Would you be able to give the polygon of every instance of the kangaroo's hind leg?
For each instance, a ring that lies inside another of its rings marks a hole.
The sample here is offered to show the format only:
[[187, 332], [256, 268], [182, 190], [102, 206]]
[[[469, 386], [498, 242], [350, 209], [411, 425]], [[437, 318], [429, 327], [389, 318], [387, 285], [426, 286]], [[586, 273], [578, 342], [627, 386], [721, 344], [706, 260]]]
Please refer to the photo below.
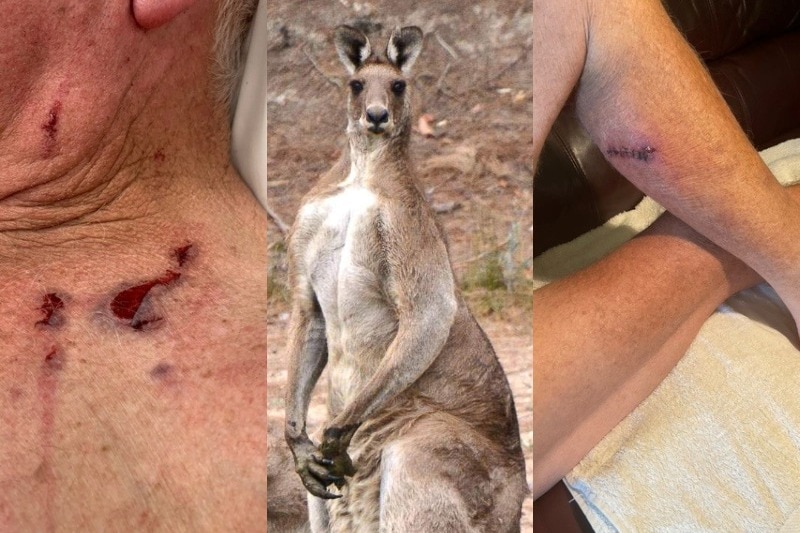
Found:
[[310, 532], [315, 533], [326, 533], [330, 531], [329, 524], [329, 515], [325, 500], [317, 497], [309, 493], [307, 496]]
[[422, 533], [463, 532], [497, 533], [518, 532], [522, 501], [526, 494], [524, 463], [504, 455], [498, 447], [457, 419], [446, 415], [432, 415], [414, 426], [410, 432], [386, 445], [381, 457], [380, 532], [401, 533], [412, 531]]

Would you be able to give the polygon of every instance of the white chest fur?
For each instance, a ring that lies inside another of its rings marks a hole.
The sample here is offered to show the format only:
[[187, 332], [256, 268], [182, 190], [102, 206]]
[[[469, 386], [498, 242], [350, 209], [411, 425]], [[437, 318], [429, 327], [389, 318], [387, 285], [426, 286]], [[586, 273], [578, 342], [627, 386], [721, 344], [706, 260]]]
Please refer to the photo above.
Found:
[[377, 202], [376, 195], [366, 188], [358, 185], [351, 185], [342, 188], [339, 193], [306, 205], [300, 214], [304, 223], [313, 225], [315, 237], [310, 241], [304, 255], [307, 270], [311, 275], [312, 284], [325, 314], [327, 320], [338, 322], [339, 288], [342, 283], [346, 282], [348, 277], [359, 270], [359, 266], [354, 263], [355, 249], [359, 244], [358, 239], [359, 230], [371, 223]]

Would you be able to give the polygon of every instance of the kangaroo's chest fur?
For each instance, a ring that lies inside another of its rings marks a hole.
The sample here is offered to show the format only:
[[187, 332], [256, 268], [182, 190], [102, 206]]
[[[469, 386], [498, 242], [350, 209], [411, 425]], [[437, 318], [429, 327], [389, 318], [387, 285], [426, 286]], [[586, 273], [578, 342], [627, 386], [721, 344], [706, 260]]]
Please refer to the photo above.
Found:
[[385, 295], [384, 281], [381, 276], [382, 250], [380, 232], [378, 228], [381, 207], [377, 193], [348, 177], [340, 185], [334, 194], [312, 200], [300, 210], [300, 224], [308, 238], [303, 258], [304, 266], [325, 320], [328, 349], [329, 383], [329, 407], [334, 415], [372, 374], [396, 332], [397, 321]]

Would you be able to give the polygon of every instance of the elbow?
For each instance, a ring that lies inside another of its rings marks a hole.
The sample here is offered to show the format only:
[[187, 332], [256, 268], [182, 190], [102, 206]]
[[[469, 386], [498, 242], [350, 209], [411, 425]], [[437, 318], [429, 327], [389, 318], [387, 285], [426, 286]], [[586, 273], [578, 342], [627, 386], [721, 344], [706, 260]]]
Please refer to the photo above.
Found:
[[454, 293], [451, 292], [444, 295], [438, 295], [434, 296], [435, 300], [429, 303], [426, 308], [421, 318], [425, 325], [424, 329], [426, 330], [430, 339], [435, 340], [439, 347], [443, 346], [448, 338], [458, 310], [458, 302]]
[[298, 423], [296, 421], [290, 420], [287, 418], [285, 423], [284, 430], [284, 438], [288, 445], [291, 447], [299, 442], [303, 440], [305, 432], [304, 428], [298, 427]]
[[440, 311], [446, 322], [446, 329], [448, 333], [455, 320], [458, 309], [458, 302], [455, 294], [452, 292], [445, 297], [443, 297], [440, 306]]

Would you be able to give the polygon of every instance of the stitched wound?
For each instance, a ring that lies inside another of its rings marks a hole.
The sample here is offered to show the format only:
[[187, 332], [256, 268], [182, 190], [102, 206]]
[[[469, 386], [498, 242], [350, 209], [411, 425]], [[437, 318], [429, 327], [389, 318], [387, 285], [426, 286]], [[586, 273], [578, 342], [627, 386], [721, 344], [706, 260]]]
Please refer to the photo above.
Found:
[[634, 159], [639, 161], [648, 162], [656, 151], [655, 149], [649, 146], [646, 146], [642, 148], [630, 148], [626, 147], [610, 148], [606, 150], [606, 154], [610, 157], [617, 157], [625, 159]]

